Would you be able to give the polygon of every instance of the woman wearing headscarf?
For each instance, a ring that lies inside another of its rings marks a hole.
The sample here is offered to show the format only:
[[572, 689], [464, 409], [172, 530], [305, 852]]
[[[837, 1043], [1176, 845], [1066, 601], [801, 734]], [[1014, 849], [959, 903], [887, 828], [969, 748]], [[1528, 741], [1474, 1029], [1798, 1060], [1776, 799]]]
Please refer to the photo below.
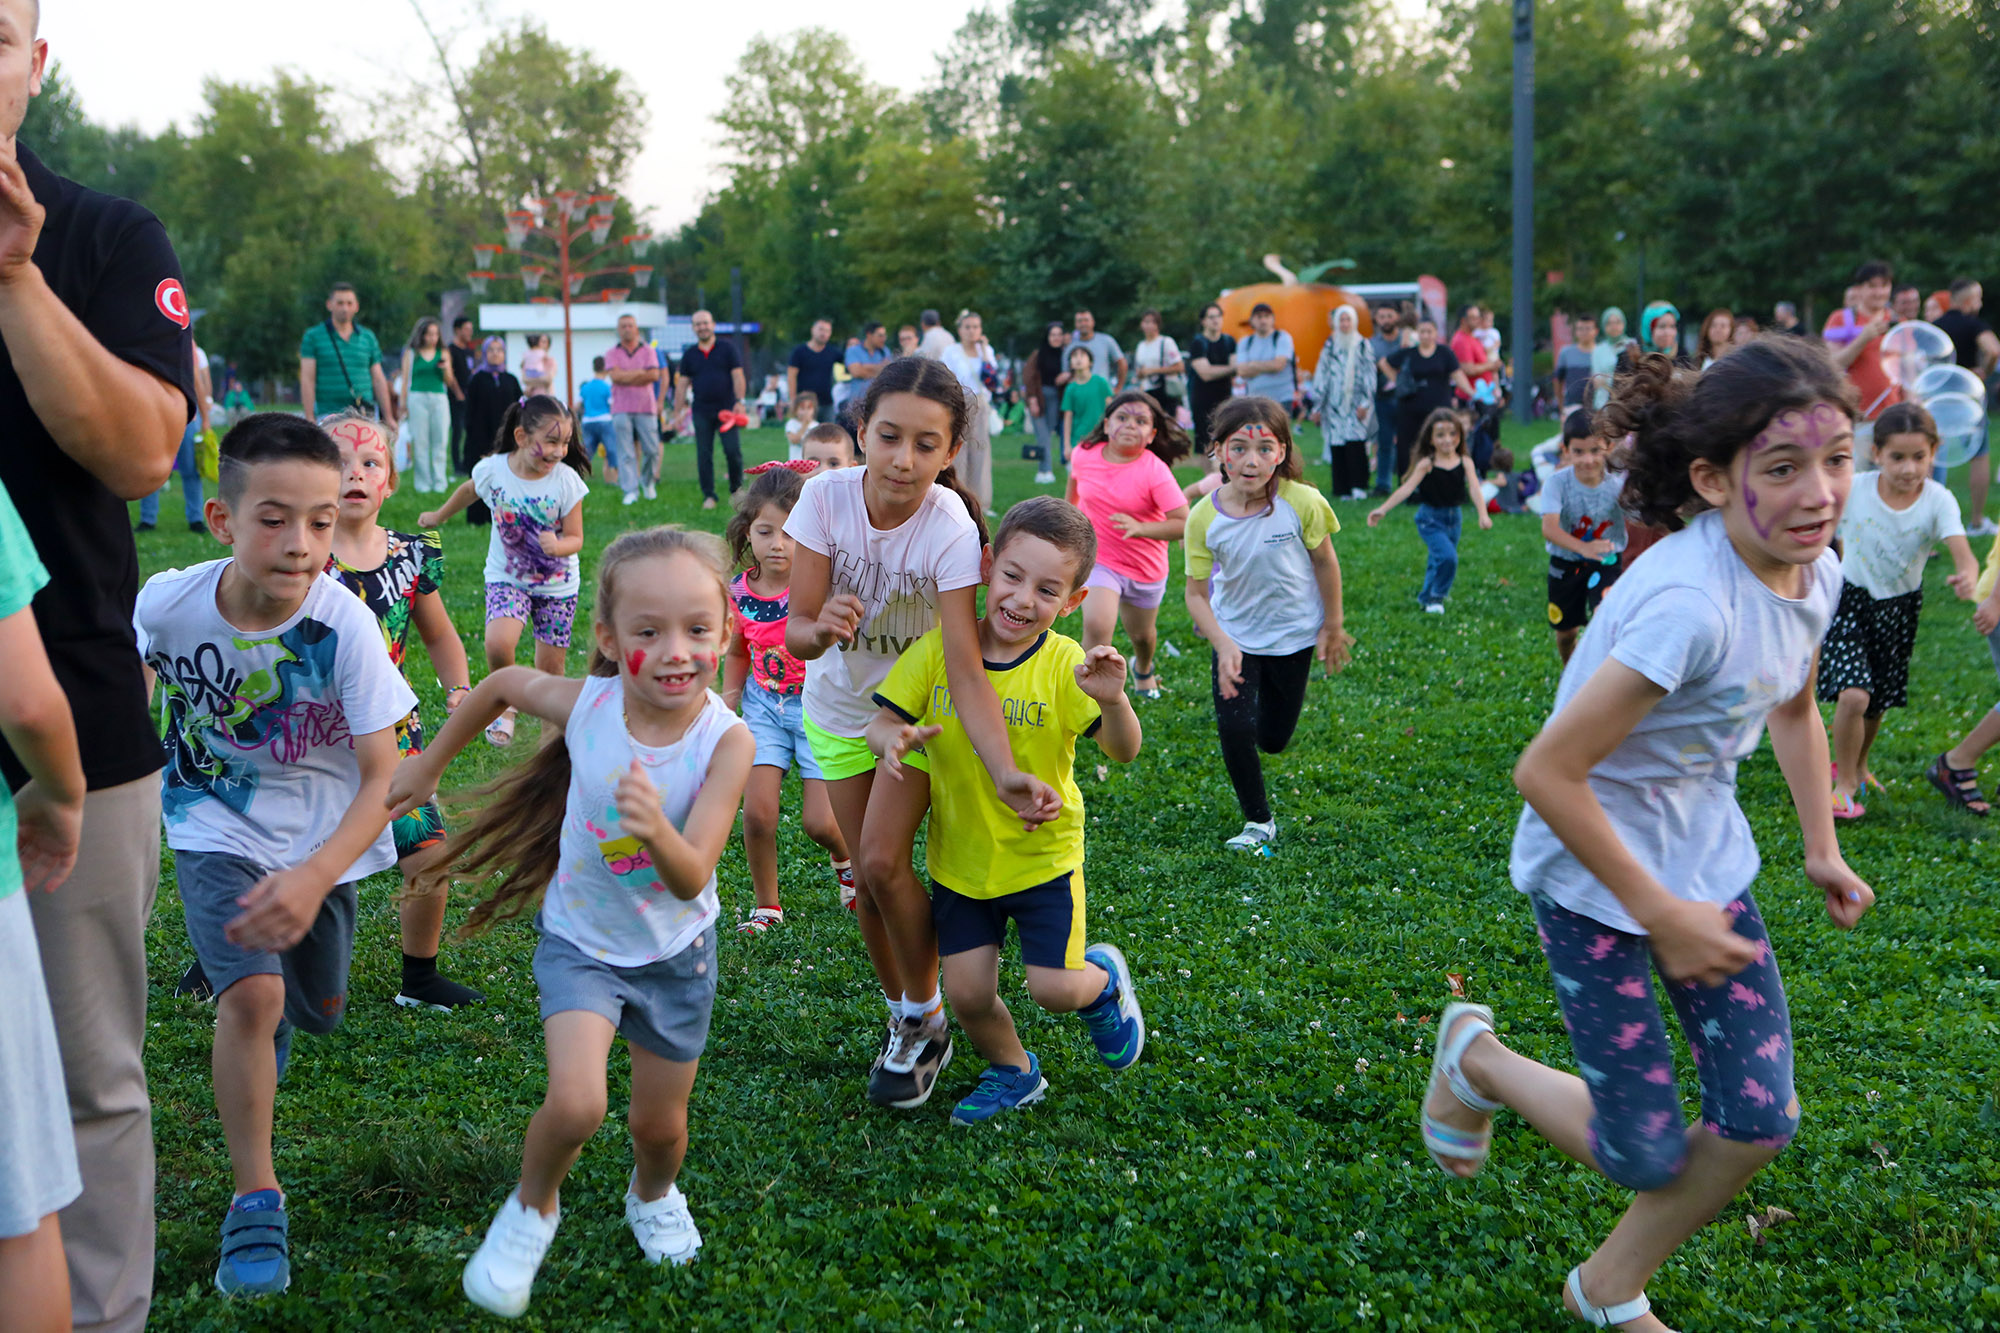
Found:
[[1625, 313], [1618, 306], [1608, 306], [1603, 310], [1599, 323], [1599, 338], [1591, 353], [1592, 363], [1593, 392], [1590, 400], [1593, 410], [1602, 408], [1608, 400], [1611, 382], [1617, 369], [1621, 353], [1635, 341], [1627, 332]]
[[1312, 417], [1320, 426], [1332, 466], [1331, 494], [1357, 500], [1366, 498], [1369, 479], [1367, 449], [1376, 384], [1374, 358], [1359, 333], [1358, 316], [1352, 305], [1340, 304], [1330, 312], [1331, 334], [1323, 346], [1310, 384], [1316, 406]]
[[1060, 321], [1053, 321], [1046, 326], [1044, 343], [1023, 359], [1021, 377], [1024, 404], [1035, 434], [1038, 463], [1035, 484], [1046, 485], [1055, 481], [1052, 460], [1060, 456], [1059, 438], [1061, 429], [1060, 404], [1062, 388], [1057, 382], [1064, 372], [1064, 356], [1067, 340], [1066, 326]]
[[[478, 364], [465, 391], [465, 433], [459, 467], [467, 476], [479, 460], [491, 453], [505, 413], [523, 397], [521, 381], [506, 369], [506, 339], [491, 335], [481, 346]], [[491, 523], [490, 510], [482, 501], [475, 501], [467, 509], [467, 523], [478, 526]]]

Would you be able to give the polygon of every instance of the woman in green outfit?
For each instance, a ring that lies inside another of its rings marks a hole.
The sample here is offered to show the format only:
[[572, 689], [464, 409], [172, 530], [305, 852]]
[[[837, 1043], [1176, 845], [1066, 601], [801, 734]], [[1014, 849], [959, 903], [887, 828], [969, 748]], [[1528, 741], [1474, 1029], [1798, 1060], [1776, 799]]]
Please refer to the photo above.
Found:
[[418, 318], [402, 356], [402, 379], [405, 395], [413, 479], [416, 492], [442, 494], [451, 487], [447, 448], [450, 418], [447, 391], [463, 400], [463, 390], [456, 382], [449, 357], [444, 350], [440, 321], [433, 316]]

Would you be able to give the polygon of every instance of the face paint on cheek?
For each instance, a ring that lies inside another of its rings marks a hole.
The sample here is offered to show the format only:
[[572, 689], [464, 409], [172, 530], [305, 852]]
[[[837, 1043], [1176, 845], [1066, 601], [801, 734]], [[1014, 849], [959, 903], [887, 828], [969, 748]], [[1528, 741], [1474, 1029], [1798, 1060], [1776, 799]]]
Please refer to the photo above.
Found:
[[639, 676], [647, 655], [643, 649], [634, 649], [628, 655], [626, 662], [628, 673], [634, 677]]

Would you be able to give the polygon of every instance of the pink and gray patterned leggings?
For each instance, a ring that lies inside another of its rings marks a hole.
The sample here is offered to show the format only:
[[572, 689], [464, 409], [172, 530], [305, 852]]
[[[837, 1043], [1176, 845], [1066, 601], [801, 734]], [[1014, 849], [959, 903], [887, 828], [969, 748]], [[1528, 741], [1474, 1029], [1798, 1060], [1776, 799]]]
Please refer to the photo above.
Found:
[[[1653, 963], [1647, 937], [1621, 932], [1536, 894], [1531, 900], [1574, 1054], [1594, 1107], [1588, 1139], [1599, 1166], [1614, 1182], [1639, 1192], [1660, 1189], [1678, 1177], [1686, 1161], [1685, 1126], [1669, 1040], [1653, 986]], [[1737, 933], [1761, 946], [1759, 959], [1718, 988], [1666, 981], [1667, 994], [1691, 1049], [1702, 1089], [1702, 1124], [1717, 1137], [1780, 1149], [1793, 1137], [1799, 1122], [1787, 1001], [1763, 922], [1748, 890], [1727, 906]]]

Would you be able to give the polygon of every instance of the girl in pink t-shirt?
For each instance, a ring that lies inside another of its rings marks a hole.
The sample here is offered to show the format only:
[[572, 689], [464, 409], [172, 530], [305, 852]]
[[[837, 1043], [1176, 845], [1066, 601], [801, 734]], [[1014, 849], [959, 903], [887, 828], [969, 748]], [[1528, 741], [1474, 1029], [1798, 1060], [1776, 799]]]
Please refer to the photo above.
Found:
[[1098, 543], [1096, 563], [1085, 583], [1088, 590], [1083, 606], [1083, 644], [1086, 650], [1111, 642], [1117, 622], [1122, 620], [1132, 647], [1134, 689], [1142, 698], [1157, 699], [1161, 694], [1154, 658], [1158, 640], [1157, 617], [1169, 574], [1168, 542], [1182, 538], [1190, 506], [1170, 467], [1190, 453], [1190, 441], [1174, 419], [1146, 392], [1128, 391], [1113, 397], [1102, 420], [1078, 445], [1070, 461], [1068, 498], [1092, 520]]
[[816, 763], [805, 730], [802, 695], [807, 667], [784, 648], [789, 608], [792, 543], [782, 530], [803, 489], [803, 478], [794, 470], [776, 466], [757, 475], [740, 500], [725, 533], [737, 564], [746, 568], [729, 584], [732, 632], [724, 674], [724, 701], [739, 710], [757, 746], [743, 801], [743, 839], [757, 904], [739, 930], [757, 935], [782, 922], [777, 869], [777, 839], [782, 779], [796, 761], [802, 781], [805, 833], [829, 852], [842, 905], [853, 911], [854, 875], [848, 852], [835, 821], [820, 767]]

